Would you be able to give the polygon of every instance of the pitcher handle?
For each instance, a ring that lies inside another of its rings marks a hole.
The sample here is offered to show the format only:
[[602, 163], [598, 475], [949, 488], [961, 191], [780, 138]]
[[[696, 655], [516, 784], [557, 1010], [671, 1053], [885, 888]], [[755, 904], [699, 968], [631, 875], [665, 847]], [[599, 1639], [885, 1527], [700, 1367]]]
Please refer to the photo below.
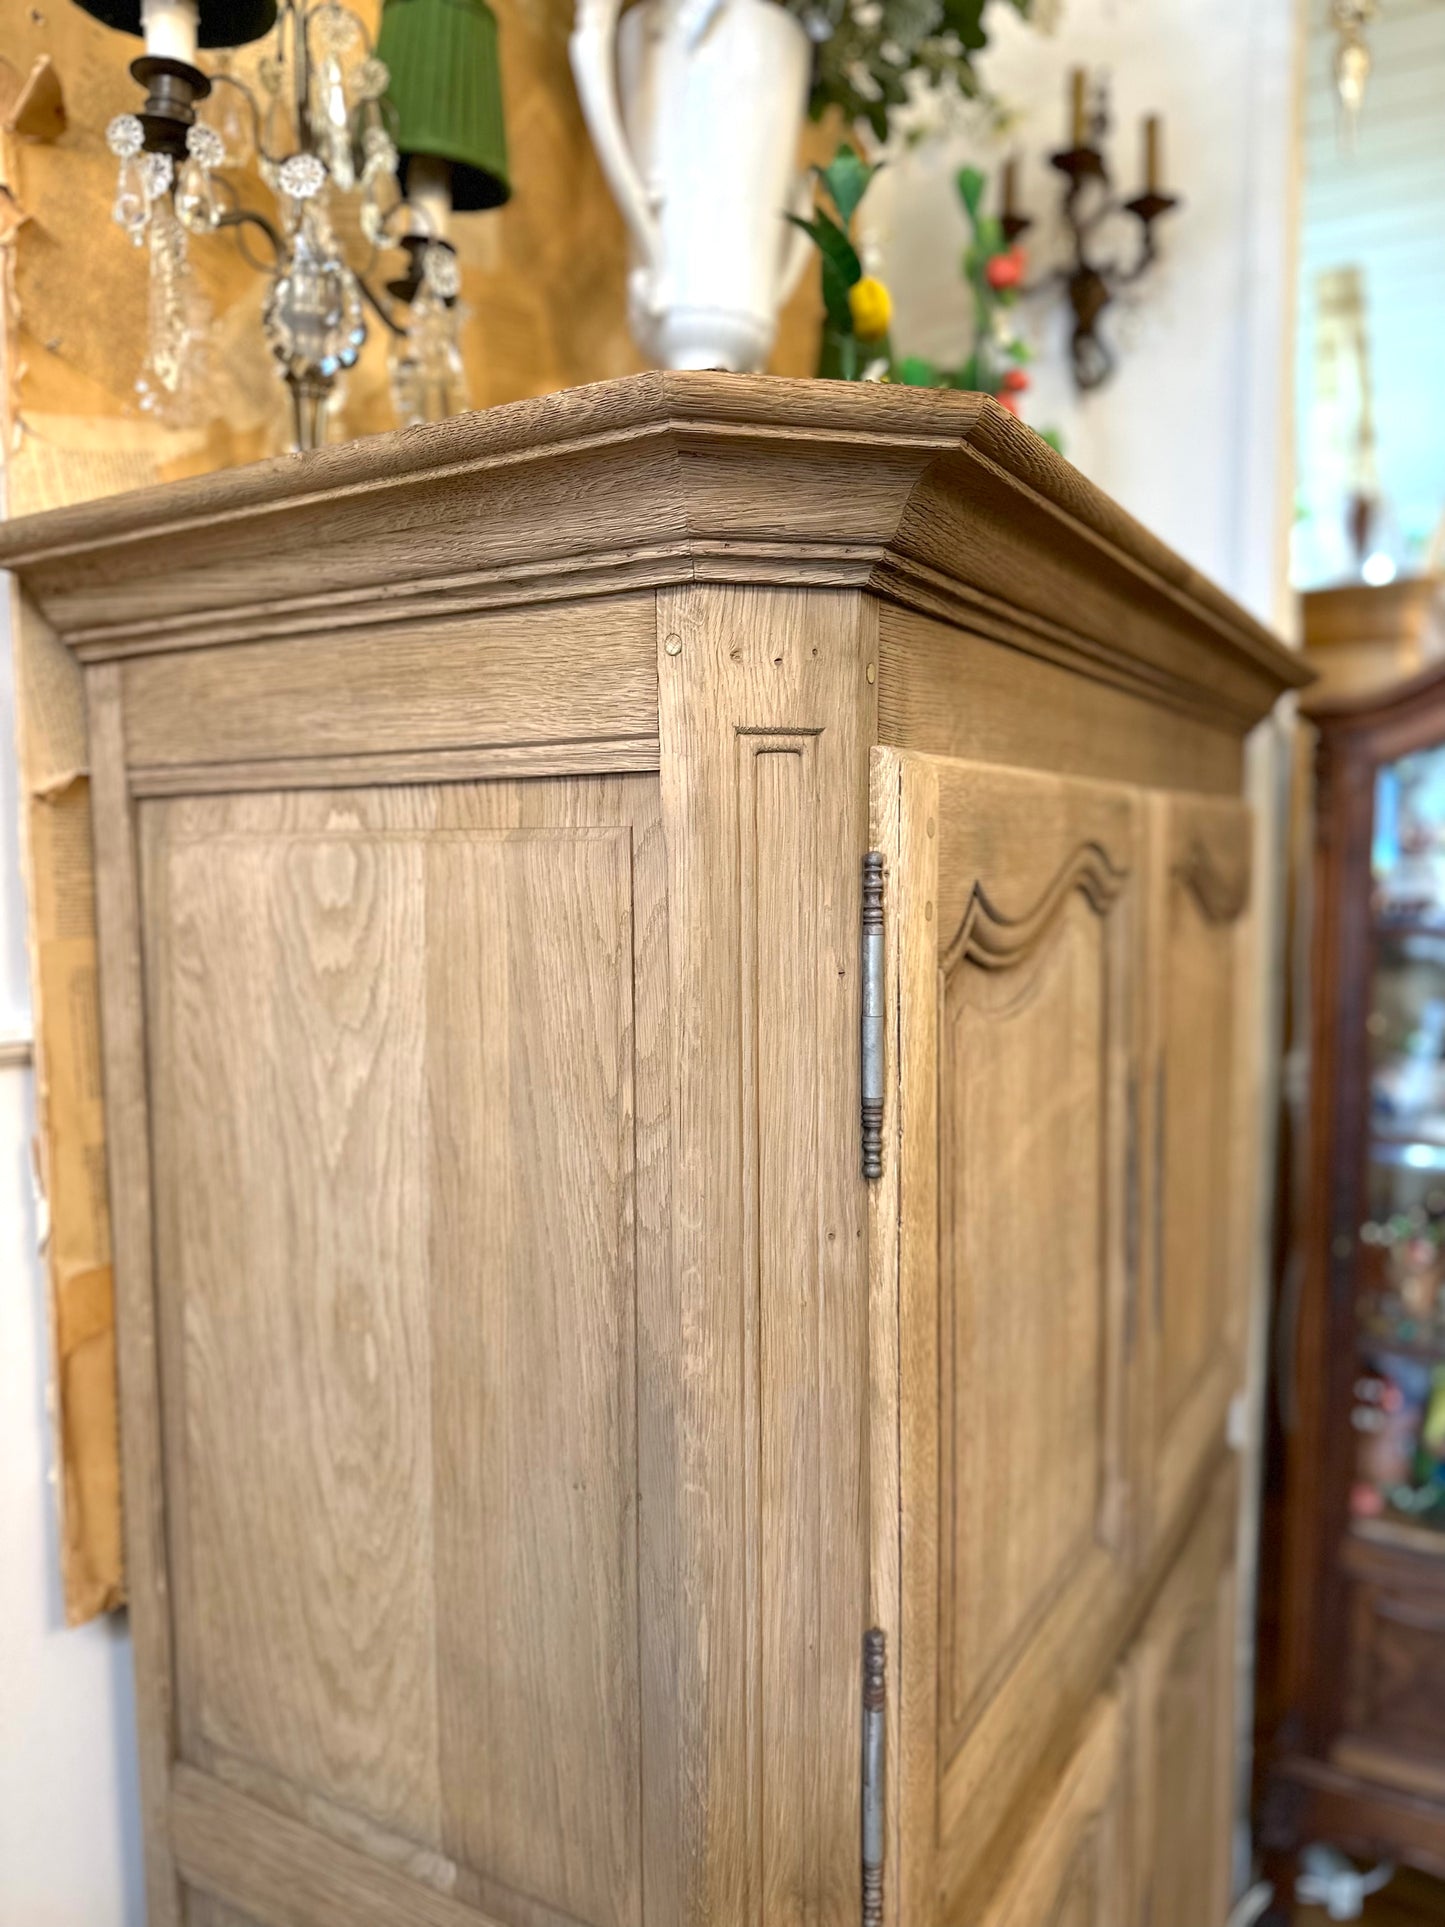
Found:
[[647, 270], [656, 274], [661, 262], [660, 236], [652, 205], [628, 144], [621, 115], [616, 76], [616, 30], [620, 7], [617, 0], [580, 0], [569, 46], [570, 59], [581, 105], [602, 169]]

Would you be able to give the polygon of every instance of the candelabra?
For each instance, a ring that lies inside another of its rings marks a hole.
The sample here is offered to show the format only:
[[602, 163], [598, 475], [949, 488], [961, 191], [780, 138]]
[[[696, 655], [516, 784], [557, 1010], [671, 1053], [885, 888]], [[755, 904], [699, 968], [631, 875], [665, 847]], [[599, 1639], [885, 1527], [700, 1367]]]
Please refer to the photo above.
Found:
[[[1141, 193], [1121, 203], [1114, 190], [1106, 153], [1110, 121], [1107, 88], [1101, 80], [1091, 87], [1083, 69], [1070, 74], [1071, 125], [1069, 145], [1050, 155], [1050, 164], [1066, 178], [1060, 210], [1071, 240], [1069, 264], [1023, 292], [1035, 293], [1048, 286], [1063, 285], [1072, 312], [1071, 355], [1076, 386], [1083, 392], [1100, 387], [1114, 371], [1118, 356], [1099, 329], [1103, 316], [1121, 289], [1143, 280], [1158, 258], [1155, 223], [1182, 203], [1162, 187], [1163, 117], [1150, 113], [1141, 124], [1145, 184]], [[1102, 223], [1121, 214], [1132, 216], [1139, 224], [1139, 249], [1129, 266], [1095, 253]], [[1011, 245], [1035, 224], [1017, 205], [1017, 162], [1006, 163], [1001, 227]]]
[[[403, 423], [451, 413], [466, 405], [458, 337], [460, 273], [446, 228], [451, 206], [495, 206], [507, 197], [493, 18], [484, 0], [390, 0], [380, 41], [395, 44], [396, 72], [382, 59], [359, 18], [333, 0], [194, 0], [77, 0], [105, 23], [144, 37], [145, 51], [130, 71], [146, 92], [141, 111], [118, 114], [106, 136], [119, 165], [114, 218], [149, 255], [149, 337], [138, 387], [142, 408], [168, 421], [193, 415], [210, 382], [210, 316], [189, 259], [190, 238], [225, 229], [259, 234], [270, 261], [246, 257], [267, 276], [260, 318], [264, 336], [289, 392], [295, 445], [310, 449], [323, 439], [339, 376], [356, 361], [373, 319], [390, 334], [392, 398]], [[196, 64], [199, 47], [242, 47], [274, 31], [274, 45], [260, 58], [256, 91], [224, 65], [209, 75]], [[249, 204], [224, 169], [251, 165], [275, 201], [271, 213]], [[428, 105], [420, 135], [412, 137], [389, 90]], [[379, 294], [373, 283], [383, 254], [399, 248], [405, 266]], [[461, 58], [462, 91], [437, 81], [437, 67]], [[399, 175], [413, 177], [417, 190], [406, 198]]]

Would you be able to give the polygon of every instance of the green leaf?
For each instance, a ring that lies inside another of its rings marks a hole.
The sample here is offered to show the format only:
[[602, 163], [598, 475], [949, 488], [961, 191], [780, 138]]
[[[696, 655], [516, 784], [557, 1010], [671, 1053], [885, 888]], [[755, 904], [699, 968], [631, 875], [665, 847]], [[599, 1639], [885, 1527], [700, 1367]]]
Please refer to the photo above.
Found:
[[896, 365], [893, 371], [895, 380], [900, 384], [928, 388], [937, 388], [947, 385], [947, 378], [935, 364], [920, 356], [907, 356]]
[[1007, 352], [1017, 365], [1026, 366], [1034, 360], [1034, 351], [1027, 342], [1020, 338], [1016, 338], [1007, 345]]
[[956, 33], [966, 51], [972, 53], [980, 52], [987, 44], [987, 32], [983, 22], [986, 0], [944, 0], [940, 31]]
[[1051, 427], [1040, 431], [1042, 439], [1058, 453], [1062, 455], [1065, 451], [1061, 432], [1056, 428]]
[[828, 215], [819, 210], [810, 221], [790, 214], [787, 220], [810, 235], [822, 255], [822, 290], [830, 324], [841, 330], [851, 330], [851, 312], [848, 300], [848, 289], [863, 277], [861, 262], [848, 236]]
[[866, 162], [850, 144], [840, 145], [832, 162], [827, 167], [814, 168], [815, 174], [832, 201], [845, 228], [849, 225], [878, 168]]
[[977, 225], [983, 199], [987, 186], [987, 175], [981, 170], [972, 166], [964, 166], [956, 176], [957, 189], [971, 221]]

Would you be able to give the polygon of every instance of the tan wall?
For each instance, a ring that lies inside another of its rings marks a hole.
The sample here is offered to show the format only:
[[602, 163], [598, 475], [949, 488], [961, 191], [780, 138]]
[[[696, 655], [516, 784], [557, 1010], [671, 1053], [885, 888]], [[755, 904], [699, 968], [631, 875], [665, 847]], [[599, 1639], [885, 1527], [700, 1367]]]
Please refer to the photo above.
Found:
[[[192, 257], [218, 313], [226, 418], [185, 434], [165, 434], [135, 415], [133, 392], [145, 327], [145, 260], [110, 219], [115, 165], [103, 142], [110, 115], [138, 105], [139, 93], [126, 71], [140, 44], [99, 25], [68, 0], [0, 0], [0, 48], [13, 73], [0, 76], [12, 89], [38, 56], [49, 54], [60, 76], [70, 124], [55, 144], [10, 140], [5, 175], [27, 219], [14, 237], [10, 329], [11, 409], [25, 425], [19, 443], [11, 442], [9, 512], [252, 459], [285, 445], [283, 398], [257, 325], [261, 279], [244, 265], [230, 234], [193, 242]], [[465, 346], [473, 403], [481, 406], [629, 372], [640, 365], [626, 328], [624, 231], [594, 159], [577, 103], [567, 59], [569, 0], [497, 0], [515, 198], [499, 212], [458, 217], [456, 227], [469, 309]], [[373, 432], [393, 425], [385, 387], [385, 352], [378, 327], [349, 380], [346, 431]], [[816, 273], [810, 273], [786, 316], [774, 365], [782, 373], [812, 372], [819, 307]], [[809, 147], [818, 154], [832, 146], [833, 131], [809, 129]], [[358, 0], [357, 10], [374, 23], [378, 0]]]

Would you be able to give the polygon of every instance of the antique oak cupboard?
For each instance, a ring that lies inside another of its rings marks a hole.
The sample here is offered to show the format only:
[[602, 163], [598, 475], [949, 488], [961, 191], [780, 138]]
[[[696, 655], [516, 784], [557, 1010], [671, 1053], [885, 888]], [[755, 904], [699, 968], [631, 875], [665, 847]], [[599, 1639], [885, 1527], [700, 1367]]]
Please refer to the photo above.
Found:
[[1233, 1506], [1224, 1421], [1238, 1382], [1254, 1177], [1246, 1067], [1251, 824], [1240, 798], [1242, 735], [1302, 673], [1269, 636], [990, 401], [904, 389], [653, 374], [10, 525], [0, 544], [32, 611], [83, 659], [91, 743], [130, 1568], [152, 1927], [926, 1927], [1221, 1927], [1228, 1890]]

